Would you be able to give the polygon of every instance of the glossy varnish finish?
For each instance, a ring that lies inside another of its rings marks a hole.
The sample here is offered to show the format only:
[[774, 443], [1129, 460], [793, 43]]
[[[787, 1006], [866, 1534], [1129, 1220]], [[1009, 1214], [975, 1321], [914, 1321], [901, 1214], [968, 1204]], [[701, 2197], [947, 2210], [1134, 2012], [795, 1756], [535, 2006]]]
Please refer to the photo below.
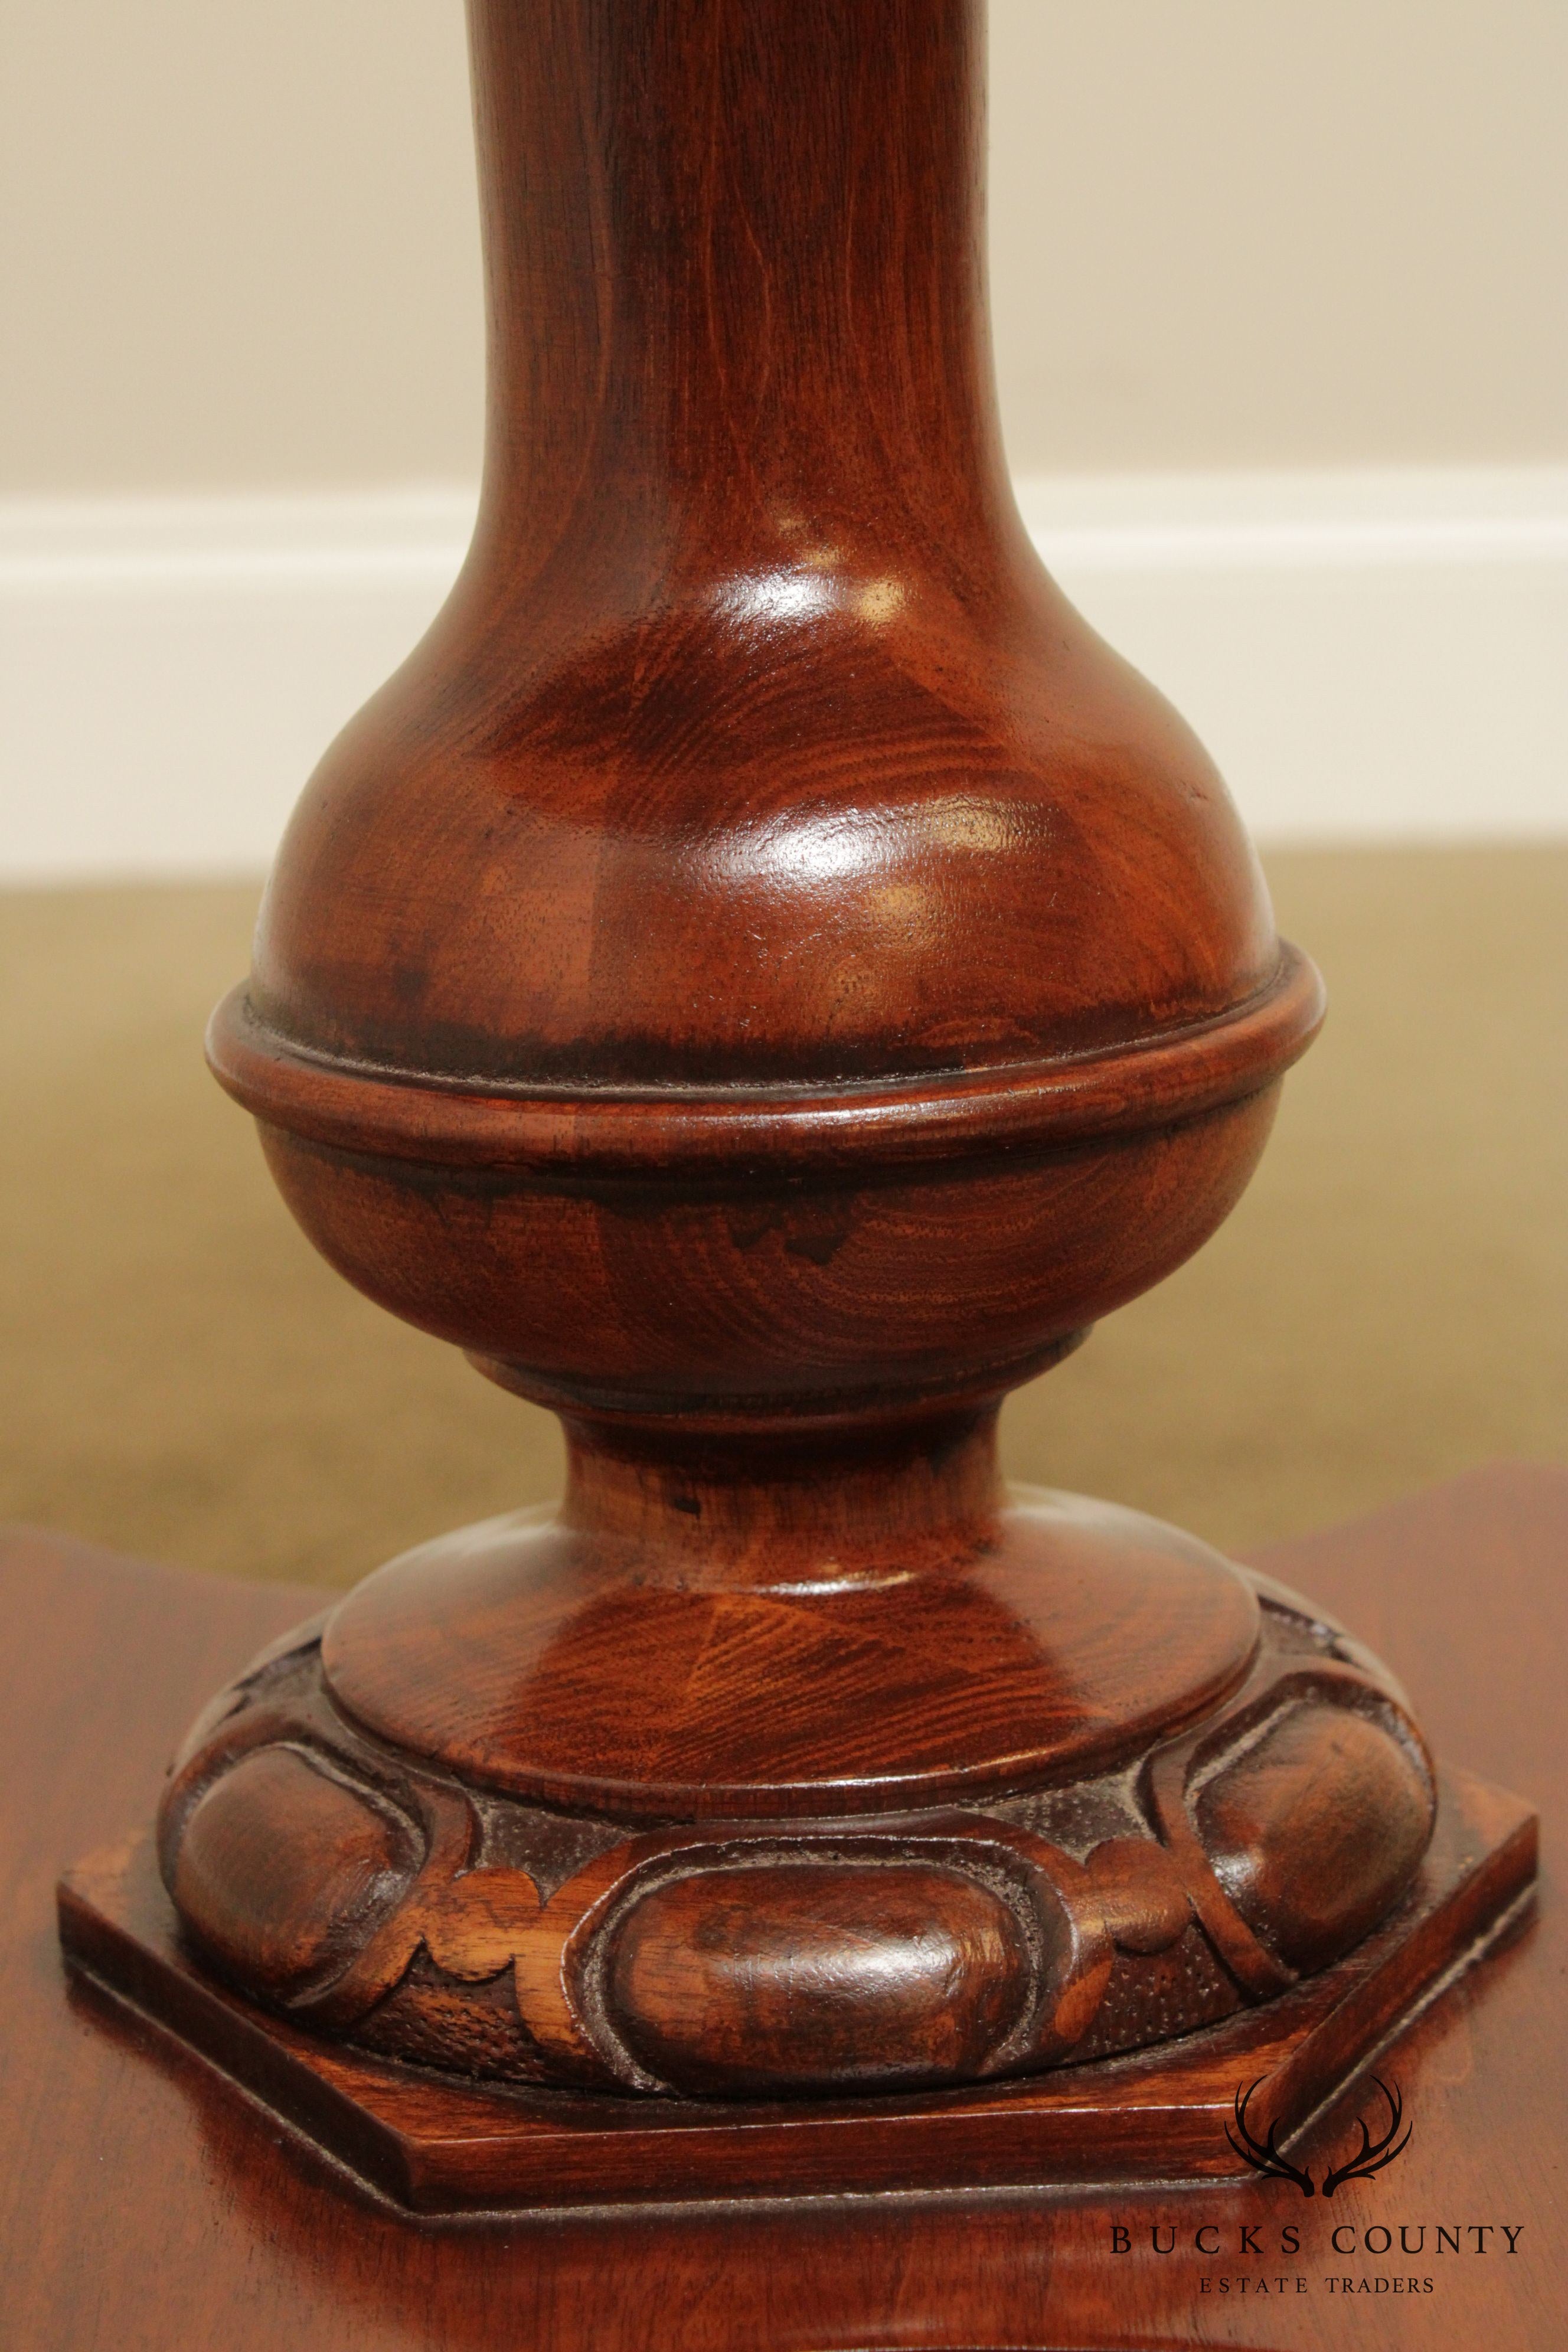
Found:
[[203, 1964], [296, 2029], [445, 2074], [626, 2102], [849, 2095], [989, 2083], [1136, 2052], [1284, 1996], [1376, 1928], [1414, 1889], [1437, 1812], [1431, 1760], [1398, 1686], [1342, 1628], [1169, 1528], [1099, 1503], [1005, 1490], [994, 1454], [999, 1398], [1202, 1244], [1240, 1194], [1322, 1002], [1312, 966], [1278, 940], [1256, 863], [1214, 768], [1174, 713], [1075, 615], [1037, 562], [1011, 503], [996, 430], [981, 263], [981, 13], [970, 1], [476, 0], [472, 18], [490, 322], [490, 435], [473, 553], [431, 634], [329, 751], [291, 824], [263, 906], [251, 981], [215, 1017], [214, 1068], [258, 1119], [270, 1166], [302, 1226], [351, 1280], [566, 1419], [572, 1476], [561, 1510], [461, 1532], [397, 1560], [223, 1693], [185, 1743], [159, 1812], [163, 1878]]
[[[61, 1934], [75, 1966], [179, 2033], [384, 2195], [421, 2214], [634, 2205], [679, 2199], [814, 2196], [1167, 2178], [1233, 2180], [1246, 2168], [1226, 2135], [1237, 2091], [1250, 2089], [1248, 2126], [1288, 2142], [1440, 1978], [1476, 1955], [1526, 1899], [1536, 1868], [1536, 1820], [1521, 1801], [1468, 1779], [1450, 1784], [1421, 1877], [1394, 1916], [1342, 1962], [1275, 1998], [1116, 2065], [1065, 2065], [1019, 2080], [973, 2082], [1030, 2000], [1029, 1971], [1006, 1906], [962, 1873], [904, 1861], [887, 1865], [869, 1902], [865, 1876], [787, 1860], [766, 1871], [765, 1911], [737, 1869], [695, 1872], [641, 1901], [619, 1934], [603, 1990], [626, 2051], [677, 2096], [618, 2101], [458, 2082], [426, 2070], [388, 2063], [268, 2017], [224, 1990], [183, 1946], [143, 1840], [89, 1860], [61, 1885]], [[1103, 2003], [1110, 1954], [1088, 1951], [1068, 1993], [1087, 2017]], [[968, 2086], [909, 2096], [919, 2082]]]
[[[892, 1478], [876, 1482], [857, 1452], [842, 1481], [865, 1494], [865, 1520], [832, 1519], [826, 1449], [795, 1449], [785, 1511], [761, 1475], [767, 1455], [755, 1441], [744, 1449], [745, 1484], [701, 1482], [684, 1455], [673, 1494], [639, 1480], [633, 1525], [607, 1535], [613, 1505], [591, 1516], [581, 1505], [581, 1465], [565, 1517], [504, 1521], [430, 1545], [380, 1571], [335, 1612], [322, 1646], [327, 1681], [353, 1718], [401, 1747], [447, 1761], [484, 1786], [634, 1814], [707, 1816], [868, 1811], [1068, 1777], [1120, 1762], [1215, 1706], [1243, 1680], [1260, 1636], [1257, 1601], [1229, 1565], [1178, 1531], [1058, 1496], [990, 1493], [972, 1518], [900, 1526]], [[970, 1442], [989, 1465], [992, 1412]], [[879, 1467], [896, 1451], [867, 1448]]]
[[[364, 2352], [441, 2352], [502, 2343], [531, 2352], [632, 2352], [665, 2343], [697, 2352], [851, 2352], [851, 2347], [1122, 2347], [1205, 2342], [1285, 2352], [1443, 2352], [1477, 2343], [1505, 2352], [1557, 2352], [1566, 2210], [1557, 2150], [1565, 2042], [1561, 1910], [1549, 1892], [1538, 1924], [1454, 1986], [1376, 2063], [1400, 2088], [1414, 2137], [1392, 2171], [1306, 2204], [1288, 2183], [1210, 2179], [1200, 2185], [695, 2205], [631, 2213], [422, 2226], [368, 2198], [175, 2041], [88, 1988], [67, 1992], [47, 1916], [55, 1861], [140, 1832], [179, 1727], [208, 1687], [313, 1606], [311, 1595], [157, 1571], [34, 1536], [0, 1549], [0, 1589], [10, 1634], [0, 1670], [1, 2085], [11, 2153], [0, 2179], [5, 2342], [20, 2352], [219, 2344], [239, 2352], [331, 2344]], [[1560, 1471], [1478, 1474], [1353, 1527], [1275, 1549], [1267, 1565], [1357, 1616], [1408, 1682], [1437, 1745], [1519, 1790], [1542, 1810], [1549, 1891], [1561, 1876], [1568, 1739], [1561, 1688], [1568, 1483]], [[1377, 2116], [1377, 2097], [1358, 2083], [1292, 2154], [1316, 2169], [1356, 2147], [1355, 2116]], [[1409, 2268], [1435, 2273], [1432, 2296], [1329, 2294], [1330, 2274], [1371, 2281]], [[1301, 2296], [1199, 2294], [1205, 2274], [1273, 2278], [1283, 2266], [1309, 2280]], [[1422, 2262], [1366, 2252], [1362, 2231], [1400, 2222], [1428, 2225]], [[1435, 2222], [1490, 2226], [1486, 2253], [1433, 2254]], [[1301, 2259], [1280, 2264], [1279, 2231], [1298, 2226]], [[1128, 2230], [1139, 2251], [1114, 2256], [1111, 2228]], [[1357, 2241], [1348, 2254], [1328, 2242], [1342, 2223]], [[1521, 2232], [1510, 2259], [1500, 2223]]]
[[296, 1047], [456, 1082], [559, 1087], [807, 1085], [994, 1069], [1100, 1048], [1226, 1013], [1272, 983], [1278, 950], [1250, 850], [1210, 761], [1169, 707], [1098, 640], [1042, 572], [1014, 511], [997, 431], [983, 278], [983, 14], [967, 0], [889, 0], [873, 12], [806, 0], [479, 0], [472, 16], [490, 327], [489, 437], [480, 524], [458, 591], [427, 640], [332, 749], [297, 817], [268, 898], [249, 996], [257, 1016]]
[[[1396, 1684], [1314, 1603], [1214, 1561], [1238, 1598], [1238, 1666], [1223, 1695], [1146, 1730], [1132, 1754], [1078, 1748], [1052, 1774], [1035, 1758], [942, 1809], [930, 1768], [870, 1810], [866, 1778], [826, 1790], [803, 1777], [671, 1789], [648, 1779], [621, 1784], [623, 1799], [686, 1798], [684, 1818], [623, 1820], [524, 1778], [509, 1787], [435, 1740], [421, 1753], [353, 1720], [326, 1654], [342, 1612], [274, 1644], [205, 1713], [175, 1760], [159, 1812], [163, 1870], [190, 1946], [206, 1965], [298, 2026], [450, 2074], [649, 2097], [848, 2093], [992, 2080], [1131, 2053], [1272, 2000], [1342, 1957], [1415, 1885], [1437, 1814], [1432, 1764]], [[1415, 1961], [1382, 1973], [1411, 1997], [1519, 1892], [1518, 1874], [1432, 1862]], [[103, 1949], [169, 1993], [159, 2011], [181, 2020], [197, 1999], [139, 1891], [131, 1928], [114, 1870], [91, 1873], [69, 1917], [101, 1909]], [[584, 2194], [609, 2148], [586, 2102], [574, 2184]], [[752, 1757], [791, 1753], [764, 1683]], [[459, 1586], [452, 1615], [469, 1630], [479, 1675], [489, 1615]], [[737, 2144], [711, 2181], [745, 2170], [758, 2138], [752, 2117], [735, 2111]], [[531, 2124], [508, 2191], [542, 2194]], [[350, 2072], [338, 2089], [376, 2099], [374, 2079]], [[952, 2152], [932, 2125], [932, 2159]]]

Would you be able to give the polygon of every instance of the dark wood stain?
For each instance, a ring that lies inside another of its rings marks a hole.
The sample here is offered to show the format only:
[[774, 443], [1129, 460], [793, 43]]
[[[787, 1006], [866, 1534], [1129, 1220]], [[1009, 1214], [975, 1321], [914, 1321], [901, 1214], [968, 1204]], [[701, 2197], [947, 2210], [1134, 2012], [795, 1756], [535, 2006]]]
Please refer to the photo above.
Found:
[[1240, 1195], [1323, 999], [1308, 959], [1279, 940], [1255, 859], [1215, 770], [1181, 720], [1074, 613], [1035, 559], [1010, 499], [996, 425], [981, 257], [981, 13], [971, 0], [474, 0], [471, 17], [489, 310], [490, 416], [482, 508], [463, 577], [427, 637], [330, 750], [299, 805], [266, 895], [251, 978], [214, 1016], [213, 1067], [259, 1121], [270, 1167], [302, 1227], [349, 1280], [566, 1419], [572, 1474], [561, 1509], [452, 1535], [385, 1566], [308, 1633], [251, 1664], [187, 1739], [158, 1808], [162, 1897], [145, 1863], [94, 1866], [64, 1898], [70, 1947], [374, 2178], [426, 2206], [698, 2191], [942, 2185], [1206, 2162], [1222, 2066], [1259, 2053], [1291, 2125], [1518, 1894], [1531, 1866], [1528, 1812], [1468, 1782], [1439, 1791], [1421, 1733], [1389, 1674], [1336, 1628], [1176, 1531], [1104, 1504], [1004, 1489], [994, 1453], [1000, 1397], [1202, 1245]]
[[[857, 2346], [1108, 2347], [1189, 2340], [1204, 2269], [1274, 2270], [1280, 2221], [1302, 2218], [1312, 2293], [1236, 2313], [1223, 2339], [1276, 2352], [1334, 2352], [1363, 2339], [1417, 2352], [1482, 2341], [1504, 2352], [1553, 2352], [1560, 2331], [1556, 2253], [1567, 2221], [1556, 2150], [1565, 2048], [1557, 1909], [1441, 1996], [1384, 2058], [1417, 2129], [1394, 2174], [1343, 2189], [1327, 2209], [1249, 2179], [1215, 2178], [1188, 2189], [1150, 2185], [711, 2204], [443, 2227], [417, 2224], [368, 2196], [184, 2046], [89, 1987], [67, 1992], [47, 1921], [48, 1885], [58, 1860], [136, 1832], [150, 1812], [172, 1742], [202, 1696], [263, 1641], [305, 1616], [320, 1596], [141, 1567], [58, 1538], [16, 1535], [0, 1551], [8, 1639], [0, 1715], [1, 2084], [13, 2154], [0, 2179], [6, 2336], [22, 2352], [83, 2352], [101, 2345], [223, 2344], [236, 2352], [337, 2343], [365, 2352], [514, 2344], [537, 2352], [639, 2352], [651, 2342], [699, 2352], [849, 2352]], [[1562, 1685], [1568, 1475], [1521, 1468], [1472, 1475], [1346, 1528], [1273, 1549], [1268, 1566], [1357, 1614], [1415, 1692], [1439, 1744], [1520, 1787], [1542, 1813], [1551, 1866], [1560, 1874], [1568, 1799]], [[1434, 2296], [1378, 2301], [1373, 2328], [1321, 2292], [1324, 2272], [1389, 2267], [1360, 2252], [1342, 2263], [1326, 2252], [1323, 2214], [1360, 2231], [1390, 2219], [1510, 2223], [1522, 2231], [1518, 2259], [1447, 2258]], [[1354, 2147], [1355, 2087], [1294, 2152], [1316, 2164]], [[1113, 2222], [1147, 2248], [1151, 2227], [1179, 2232], [1175, 2257], [1110, 2257]], [[1191, 2252], [1193, 2231], [1217, 2222], [1226, 2253], [1212, 2264]], [[1268, 2251], [1260, 2263], [1235, 2253], [1243, 2223]]]

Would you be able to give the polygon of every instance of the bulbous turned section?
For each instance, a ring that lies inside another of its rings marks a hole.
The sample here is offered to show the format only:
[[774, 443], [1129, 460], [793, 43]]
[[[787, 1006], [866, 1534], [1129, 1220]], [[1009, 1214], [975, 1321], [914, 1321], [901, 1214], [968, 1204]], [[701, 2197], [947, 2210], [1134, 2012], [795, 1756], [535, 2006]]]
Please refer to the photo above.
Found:
[[1014, 509], [996, 428], [981, 262], [980, 12], [966, 0], [898, 0], [872, 15], [773, 0], [567, 0], [545, 12], [478, 0], [472, 13], [491, 334], [489, 460], [473, 552], [435, 629], [327, 754], [294, 818], [267, 890], [250, 983], [218, 1010], [210, 1044], [216, 1075], [257, 1116], [284, 1197], [331, 1262], [390, 1309], [466, 1348], [503, 1382], [570, 1412], [681, 1415], [688, 1429], [820, 1423], [997, 1396], [1192, 1253], [1230, 1210], [1263, 1147], [1279, 1079], [1321, 1017], [1317, 974], [1277, 939], [1258, 866], [1217, 775], [1175, 713], [1076, 616], [1038, 563]]
[[257, 939], [251, 1006], [280, 1046], [463, 1087], [830, 1087], [1057, 1061], [1223, 1017], [1274, 985], [1279, 950], [1256, 862], [1214, 766], [1180, 718], [1076, 614], [1039, 565], [1015, 511], [995, 418], [983, 264], [983, 13], [971, 0], [887, 0], [873, 12], [777, 0], [476, 0], [471, 15], [489, 316], [489, 446], [478, 533], [458, 588], [429, 635], [332, 747], [300, 803], [273, 876]]
[[163, 1874], [193, 1947], [256, 1999], [321, 2033], [454, 2074], [617, 2093], [733, 2098], [977, 2082], [1147, 2046], [1277, 1994], [1366, 1935], [1411, 1886], [1434, 1821], [1430, 1767], [1397, 1689], [1340, 1631], [1174, 1530], [1107, 1506], [1001, 1486], [993, 1444], [999, 1399], [1200, 1246], [1238, 1198], [1265, 1142], [1282, 1076], [1321, 1018], [1317, 973], [1277, 936], [1258, 866], [1214, 768], [1169, 706], [1089, 630], [1038, 565], [1011, 501], [996, 429], [982, 279], [980, 11], [967, 0], [822, 8], [795, 0], [472, 0], [490, 328], [489, 453], [473, 552], [429, 636], [329, 751], [289, 829], [262, 908], [252, 978], [214, 1016], [213, 1068], [255, 1116], [284, 1198], [330, 1262], [373, 1297], [567, 1419], [573, 1476], [563, 1507], [467, 1530], [396, 1559], [215, 1703], [177, 1763], [160, 1817]]
[[473, 552], [435, 629], [326, 755], [290, 825], [263, 904], [251, 982], [218, 1011], [210, 1045], [216, 1075], [258, 1117], [284, 1197], [331, 1262], [390, 1309], [468, 1349], [510, 1386], [567, 1411], [668, 1412], [741, 1426], [1001, 1392], [1192, 1253], [1230, 1210], [1263, 1147], [1277, 1083], [1321, 1016], [1317, 974], [1277, 940], [1258, 867], [1215, 771], [1181, 720], [1076, 614], [1039, 565], [1013, 507], [995, 419], [981, 257], [981, 15], [967, 0], [896, 0], [873, 14], [775, 0], [570, 0], [544, 12], [478, 0], [472, 18], [490, 318], [489, 455]]

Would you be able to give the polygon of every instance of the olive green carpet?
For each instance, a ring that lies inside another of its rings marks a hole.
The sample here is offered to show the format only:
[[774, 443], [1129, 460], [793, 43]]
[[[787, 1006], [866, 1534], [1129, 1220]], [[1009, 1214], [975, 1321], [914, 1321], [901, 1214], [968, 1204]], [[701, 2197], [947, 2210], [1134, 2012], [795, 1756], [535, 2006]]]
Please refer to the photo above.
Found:
[[[1292, 1079], [1264, 1169], [1227, 1227], [1190, 1266], [1101, 1328], [1078, 1357], [1018, 1396], [1005, 1417], [1006, 1459], [1015, 1475], [1108, 1495], [1175, 1518], [1222, 1544], [1243, 1545], [1331, 1520], [1500, 1454], [1568, 1461], [1568, 846], [1293, 852], [1268, 861], [1281, 926], [1319, 957], [1331, 984], [1329, 1029]], [[245, 969], [253, 889], [190, 887], [13, 894], [0, 901], [5, 1010], [0, 1192], [6, 1237], [0, 1316], [0, 1512], [201, 1569], [343, 1583], [408, 1542], [550, 1493], [561, 1459], [551, 1419], [493, 1391], [448, 1349], [401, 1328], [355, 1296], [314, 1256], [273, 1195], [247, 1120], [204, 1074], [199, 1041], [208, 1005]]]

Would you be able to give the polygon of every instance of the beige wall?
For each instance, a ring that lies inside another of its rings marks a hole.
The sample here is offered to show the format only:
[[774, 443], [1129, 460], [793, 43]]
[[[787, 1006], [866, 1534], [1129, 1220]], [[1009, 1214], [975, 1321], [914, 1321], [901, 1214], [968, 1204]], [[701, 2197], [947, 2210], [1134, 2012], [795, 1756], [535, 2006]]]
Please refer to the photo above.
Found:
[[[999, 350], [1009, 447], [1019, 469], [1539, 460], [1568, 458], [1568, 0], [993, 0], [993, 219]], [[0, 491], [44, 494], [373, 483], [472, 474], [479, 432], [479, 298], [464, 56], [458, 0], [9, 0], [0, 109], [5, 328]]]
[[1010, 447], [1017, 468], [1533, 461], [1568, 457], [1568, 0], [996, 0], [994, 21], [992, 209], [997, 330]]

